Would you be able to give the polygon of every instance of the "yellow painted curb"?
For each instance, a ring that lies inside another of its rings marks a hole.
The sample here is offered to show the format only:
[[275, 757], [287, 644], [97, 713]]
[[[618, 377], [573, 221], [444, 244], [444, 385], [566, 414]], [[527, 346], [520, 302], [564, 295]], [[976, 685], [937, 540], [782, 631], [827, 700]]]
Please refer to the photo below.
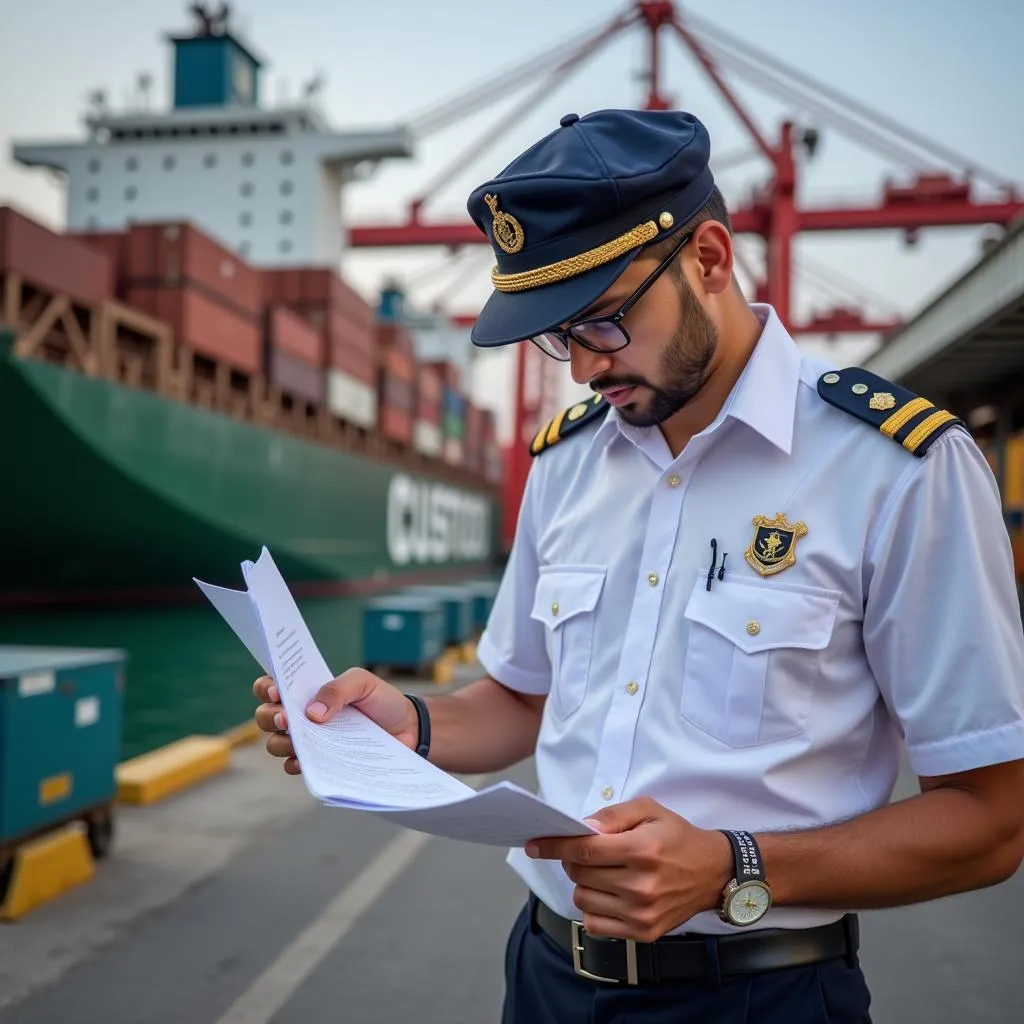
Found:
[[15, 920], [36, 907], [91, 879], [96, 872], [86, 836], [80, 827], [72, 825], [28, 842], [16, 850], [9, 886], [0, 911], [0, 919]]
[[155, 802], [226, 769], [230, 760], [230, 744], [224, 736], [190, 736], [164, 747], [121, 763], [117, 768], [118, 799], [123, 803], [146, 804]]
[[257, 724], [251, 719], [223, 732], [223, 736], [228, 742], [229, 746], [233, 748], [258, 741], [264, 734]]

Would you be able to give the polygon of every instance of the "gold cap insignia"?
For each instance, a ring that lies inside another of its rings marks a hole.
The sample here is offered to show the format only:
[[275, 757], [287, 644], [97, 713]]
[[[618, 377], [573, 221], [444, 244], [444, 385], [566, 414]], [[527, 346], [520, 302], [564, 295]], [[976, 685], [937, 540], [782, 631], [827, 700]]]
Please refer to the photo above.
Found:
[[896, 401], [892, 394], [884, 392], [875, 392], [869, 401], [869, 408], [876, 411], [886, 411], [895, 407]]
[[807, 534], [807, 525], [801, 521], [791, 525], [780, 512], [773, 520], [761, 515], [755, 516], [752, 522], [755, 528], [755, 535], [745, 553], [745, 559], [763, 578], [783, 571], [796, 563], [795, 549], [798, 539]]
[[503, 250], [510, 254], [518, 253], [524, 247], [525, 237], [521, 224], [512, 216], [498, 209], [498, 197], [494, 195], [485, 195], [484, 199], [493, 216], [493, 231], [494, 239]]

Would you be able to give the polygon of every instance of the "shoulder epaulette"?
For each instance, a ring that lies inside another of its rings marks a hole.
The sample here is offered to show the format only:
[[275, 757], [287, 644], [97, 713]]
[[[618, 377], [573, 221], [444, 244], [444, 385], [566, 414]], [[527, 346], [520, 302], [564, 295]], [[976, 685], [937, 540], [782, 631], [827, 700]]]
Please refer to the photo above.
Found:
[[817, 383], [817, 392], [824, 401], [873, 426], [917, 457], [923, 457], [937, 438], [949, 428], [958, 426], [967, 430], [963, 421], [948, 411], [936, 408], [931, 401], [861, 368], [854, 367], [822, 374]]
[[593, 399], [577, 403], [561, 412], [537, 432], [530, 445], [530, 455], [537, 456], [569, 435], [587, 425], [595, 422], [606, 414], [608, 407], [607, 400], [601, 395], [595, 395]]

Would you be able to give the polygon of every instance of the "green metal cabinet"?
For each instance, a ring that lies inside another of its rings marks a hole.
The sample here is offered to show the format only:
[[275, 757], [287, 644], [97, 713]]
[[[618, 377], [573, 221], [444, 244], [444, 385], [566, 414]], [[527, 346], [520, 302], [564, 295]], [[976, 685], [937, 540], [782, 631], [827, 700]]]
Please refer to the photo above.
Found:
[[466, 585], [472, 596], [474, 628], [477, 632], [481, 632], [485, 627], [500, 584], [496, 581], [484, 580], [476, 580]]
[[432, 597], [404, 595], [383, 597], [366, 602], [363, 607], [363, 664], [368, 667], [385, 666], [394, 668], [415, 669], [428, 666], [441, 656], [445, 646], [445, 611], [440, 602]]
[[111, 806], [116, 797], [115, 773], [120, 750], [123, 704], [125, 655], [123, 651], [0, 646], [0, 845], [4, 845]]

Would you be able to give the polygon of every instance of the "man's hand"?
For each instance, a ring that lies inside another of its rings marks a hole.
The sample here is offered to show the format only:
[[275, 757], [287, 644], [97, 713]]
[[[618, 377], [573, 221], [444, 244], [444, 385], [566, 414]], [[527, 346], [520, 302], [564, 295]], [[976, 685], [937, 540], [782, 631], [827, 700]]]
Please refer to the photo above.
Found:
[[[348, 705], [356, 707], [390, 734], [411, 749], [415, 749], [418, 733], [418, 717], [412, 704], [399, 690], [361, 667], [347, 671], [321, 688], [305, 710], [307, 718], [316, 723], [325, 723]], [[253, 683], [253, 694], [262, 701], [255, 711], [255, 721], [261, 730], [270, 734], [266, 746], [269, 753], [284, 759], [284, 772], [297, 776], [301, 771], [288, 729], [288, 723], [277, 686], [272, 678], [263, 675]]]
[[729, 840], [719, 832], [699, 829], [651, 799], [644, 797], [606, 808], [586, 820], [601, 831], [601, 836], [537, 839], [525, 847], [529, 856], [560, 861], [569, 878], [576, 884], [572, 901], [583, 913], [583, 924], [587, 934], [651, 942], [691, 919], [695, 914], [718, 907], [723, 888], [734, 875], [733, 856]]

